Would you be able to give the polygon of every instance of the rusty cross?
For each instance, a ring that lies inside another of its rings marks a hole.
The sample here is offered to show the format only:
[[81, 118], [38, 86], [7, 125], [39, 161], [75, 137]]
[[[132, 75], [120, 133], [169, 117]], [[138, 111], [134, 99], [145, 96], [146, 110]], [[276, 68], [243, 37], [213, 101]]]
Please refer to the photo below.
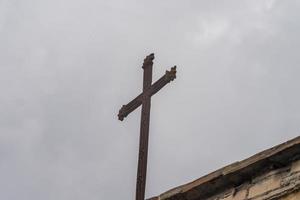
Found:
[[136, 192], [136, 200], [144, 200], [145, 196], [146, 177], [147, 167], [148, 145], [149, 132], [150, 114], [151, 96], [158, 92], [162, 88], [168, 83], [176, 78], [176, 66], [172, 67], [170, 71], [166, 71], [165, 75], [163, 76], [152, 85], [152, 70], [153, 66], [154, 54], [152, 53], [145, 58], [144, 62], [142, 67], [144, 71], [143, 80], [143, 92], [130, 102], [126, 105], [123, 105], [119, 112], [118, 116], [119, 120], [123, 121], [126, 116], [137, 108], [142, 105], [141, 117], [140, 134], [139, 148], [138, 167], [137, 173]]

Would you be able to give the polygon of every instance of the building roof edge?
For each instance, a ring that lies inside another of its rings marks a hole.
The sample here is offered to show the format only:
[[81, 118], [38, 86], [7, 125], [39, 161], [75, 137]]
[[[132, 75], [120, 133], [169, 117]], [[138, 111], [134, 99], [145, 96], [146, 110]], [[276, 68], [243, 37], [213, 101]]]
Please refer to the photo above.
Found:
[[300, 136], [293, 139], [256, 154], [248, 158], [238, 162], [236, 162], [206, 175], [200, 178], [188, 183], [174, 188], [156, 197], [151, 198], [148, 200], [176, 200], [185, 199], [191, 200], [199, 198], [204, 198], [216, 194], [217, 192], [233, 186], [237, 186], [244, 182], [249, 180], [257, 174], [263, 172], [264, 170], [278, 168], [287, 165], [294, 160], [300, 158]]

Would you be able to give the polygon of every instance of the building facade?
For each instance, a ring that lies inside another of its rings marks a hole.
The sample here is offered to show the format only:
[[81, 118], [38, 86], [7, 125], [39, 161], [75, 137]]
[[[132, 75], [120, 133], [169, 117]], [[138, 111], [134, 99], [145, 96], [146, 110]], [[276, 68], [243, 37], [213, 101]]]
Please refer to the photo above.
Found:
[[259, 153], [242, 161], [234, 163], [218, 170], [187, 184], [177, 187], [158, 196], [150, 199], [151, 200], [300, 200], [300, 136], [294, 139]]

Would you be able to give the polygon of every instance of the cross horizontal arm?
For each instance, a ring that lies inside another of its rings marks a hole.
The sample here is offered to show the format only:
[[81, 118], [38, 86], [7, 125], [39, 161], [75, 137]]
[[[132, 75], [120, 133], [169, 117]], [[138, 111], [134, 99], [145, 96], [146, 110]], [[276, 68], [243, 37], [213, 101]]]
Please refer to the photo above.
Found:
[[118, 115], [118, 119], [121, 121], [123, 121], [124, 118], [128, 116], [127, 115], [133, 111], [137, 108], [142, 104], [142, 99], [143, 93], [142, 93], [126, 105], [123, 105], [121, 109], [119, 111]]
[[162, 88], [167, 84], [172, 81], [176, 78], [176, 66], [175, 66], [173, 67], [172, 67], [170, 71], [167, 70], [164, 76], [163, 76], [153, 84], [152, 85], [149, 90], [149, 92], [151, 96], [155, 94]]
[[133, 111], [141, 105], [143, 101], [143, 96], [146, 95], [152, 96], [153, 95], [156, 93], [167, 84], [171, 81], [173, 81], [176, 77], [176, 66], [173, 66], [170, 71], [166, 71], [165, 75], [163, 76], [153, 84], [151, 86], [148, 90], [144, 92], [139, 95], [134, 99], [126, 105], [123, 105], [118, 114], [118, 118], [121, 122], [126, 117]]

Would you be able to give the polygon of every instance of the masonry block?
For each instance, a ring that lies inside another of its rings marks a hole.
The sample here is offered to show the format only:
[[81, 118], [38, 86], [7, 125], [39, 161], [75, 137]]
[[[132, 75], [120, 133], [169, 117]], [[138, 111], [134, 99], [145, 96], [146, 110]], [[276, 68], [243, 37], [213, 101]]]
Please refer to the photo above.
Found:
[[248, 198], [252, 198], [256, 196], [258, 196], [271, 191], [273, 190], [281, 187], [280, 182], [281, 184], [281, 178], [278, 176], [273, 176], [256, 183], [249, 188], [249, 193]]
[[300, 160], [297, 161], [293, 163], [291, 168], [291, 172], [300, 172]]

